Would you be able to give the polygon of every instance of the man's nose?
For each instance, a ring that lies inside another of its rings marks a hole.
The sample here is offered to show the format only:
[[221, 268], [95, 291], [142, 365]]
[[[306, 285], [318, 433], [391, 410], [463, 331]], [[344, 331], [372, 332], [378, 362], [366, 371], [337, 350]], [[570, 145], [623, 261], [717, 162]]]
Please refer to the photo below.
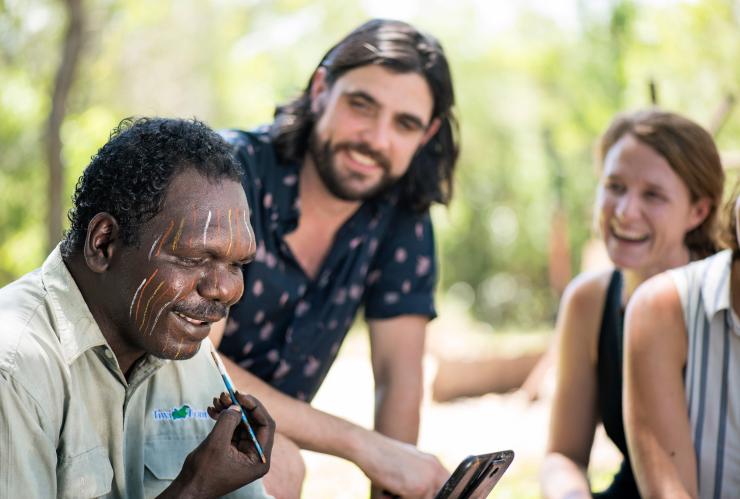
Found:
[[197, 288], [199, 293], [203, 298], [229, 306], [237, 302], [241, 296], [243, 291], [243, 279], [241, 271], [234, 271], [226, 265], [219, 264], [215, 264], [201, 276]]
[[392, 124], [388, 118], [381, 116], [371, 122], [370, 126], [365, 131], [364, 141], [374, 150], [385, 154], [389, 150], [392, 138]]

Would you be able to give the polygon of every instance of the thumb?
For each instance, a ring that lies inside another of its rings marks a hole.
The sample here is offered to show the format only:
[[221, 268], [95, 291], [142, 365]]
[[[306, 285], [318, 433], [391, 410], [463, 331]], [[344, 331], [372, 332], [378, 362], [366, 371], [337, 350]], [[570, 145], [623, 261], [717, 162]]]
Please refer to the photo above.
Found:
[[212, 439], [218, 442], [229, 443], [231, 440], [235, 430], [241, 421], [241, 412], [239, 406], [233, 405], [220, 413], [217, 421], [213, 429], [210, 434], [209, 439]]

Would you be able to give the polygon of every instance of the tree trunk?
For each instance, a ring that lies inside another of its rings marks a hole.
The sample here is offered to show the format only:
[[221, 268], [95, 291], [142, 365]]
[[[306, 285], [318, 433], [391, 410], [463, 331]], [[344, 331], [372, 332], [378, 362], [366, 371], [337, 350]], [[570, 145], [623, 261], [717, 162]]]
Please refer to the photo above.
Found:
[[73, 83], [81, 52], [84, 39], [84, 16], [82, 0], [65, 0], [65, 4], [68, 18], [68, 24], [65, 36], [62, 57], [56, 74], [51, 105], [46, 127], [45, 140], [45, 151], [49, 170], [48, 189], [47, 234], [47, 244], [49, 251], [55, 247], [62, 235], [62, 196], [64, 188], [64, 161], [62, 157], [62, 146], [60, 131], [66, 112], [66, 104], [71, 87]]

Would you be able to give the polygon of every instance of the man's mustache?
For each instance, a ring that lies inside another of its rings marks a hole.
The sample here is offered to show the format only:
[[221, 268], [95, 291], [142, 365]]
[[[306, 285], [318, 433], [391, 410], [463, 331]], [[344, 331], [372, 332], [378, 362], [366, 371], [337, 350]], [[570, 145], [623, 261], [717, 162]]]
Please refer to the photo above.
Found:
[[335, 154], [343, 150], [349, 151], [353, 150], [361, 154], [372, 158], [384, 171], [389, 172], [390, 170], [390, 161], [381, 153], [375, 150], [366, 143], [364, 142], [342, 142], [335, 145], [333, 151]]
[[208, 322], [216, 322], [224, 318], [228, 311], [228, 307], [217, 302], [204, 302], [197, 304], [189, 304], [180, 302], [174, 306], [172, 310], [195, 318], [199, 318], [207, 321]]

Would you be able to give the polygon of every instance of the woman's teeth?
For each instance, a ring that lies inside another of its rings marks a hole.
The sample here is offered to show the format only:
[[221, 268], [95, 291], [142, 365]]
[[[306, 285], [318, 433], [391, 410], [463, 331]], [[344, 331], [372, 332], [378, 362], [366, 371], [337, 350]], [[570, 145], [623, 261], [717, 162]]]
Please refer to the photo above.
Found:
[[638, 232], [633, 232], [628, 230], [620, 229], [619, 227], [612, 225], [611, 229], [614, 234], [621, 239], [623, 239], [635, 242], [639, 242], [644, 241], [648, 239], [648, 234], [642, 234]]

